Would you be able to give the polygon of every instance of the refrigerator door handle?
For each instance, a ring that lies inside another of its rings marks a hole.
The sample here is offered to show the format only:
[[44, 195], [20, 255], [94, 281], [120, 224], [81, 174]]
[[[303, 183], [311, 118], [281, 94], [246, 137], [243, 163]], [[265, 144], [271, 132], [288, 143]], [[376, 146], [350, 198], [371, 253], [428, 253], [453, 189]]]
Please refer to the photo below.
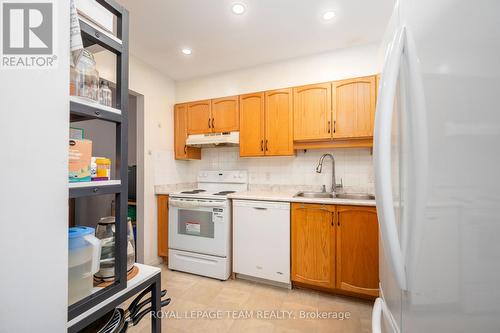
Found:
[[392, 332], [393, 333], [400, 333], [399, 328], [395, 324], [394, 320], [391, 315], [386, 303], [382, 297], [378, 297], [375, 301], [372, 312], [372, 333], [382, 333], [382, 316], [385, 318]]
[[383, 302], [382, 298], [377, 298], [375, 301], [372, 312], [372, 333], [381, 333], [382, 331], [382, 322], [381, 320], [383, 309], [382, 310]]
[[380, 88], [377, 103], [377, 110], [375, 118], [374, 149], [374, 171], [376, 179], [375, 183], [376, 199], [376, 204], [379, 217], [380, 231], [383, 244], [390, 263], [394, 271], [396, 280], [402, 290], [406, 290], [406, 279], [404, 259], [401, 245], [400, 243], [394, 210], [392, 187], [391, 166], [391, 146], [392, 120], [394, 108], [394, 104], [405, 41], [405, 27], [400, 27], [397, 31], [385, 57], [385, 60], [380, 82]]

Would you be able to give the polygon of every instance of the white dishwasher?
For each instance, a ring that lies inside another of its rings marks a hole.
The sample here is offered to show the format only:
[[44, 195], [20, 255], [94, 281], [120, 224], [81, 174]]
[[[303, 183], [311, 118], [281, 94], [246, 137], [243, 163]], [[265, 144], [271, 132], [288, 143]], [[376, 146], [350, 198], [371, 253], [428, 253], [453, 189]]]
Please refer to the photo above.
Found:
[[247, 276], [286, 284], [290, 287], [290, 203], [284, 202], [233, 200], [233, 272]]

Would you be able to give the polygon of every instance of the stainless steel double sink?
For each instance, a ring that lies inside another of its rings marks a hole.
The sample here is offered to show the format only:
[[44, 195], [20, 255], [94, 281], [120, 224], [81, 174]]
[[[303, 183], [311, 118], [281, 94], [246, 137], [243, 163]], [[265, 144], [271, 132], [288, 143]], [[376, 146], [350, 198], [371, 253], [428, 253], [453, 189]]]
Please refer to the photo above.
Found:
[[343, 193], [321, 192], [308, 192], [304, 191], [296, 194], [294, 197], [305, 198], [330, 198], [358, 200], [374, 200], [375, 196], [371, 194], [363, 193]]

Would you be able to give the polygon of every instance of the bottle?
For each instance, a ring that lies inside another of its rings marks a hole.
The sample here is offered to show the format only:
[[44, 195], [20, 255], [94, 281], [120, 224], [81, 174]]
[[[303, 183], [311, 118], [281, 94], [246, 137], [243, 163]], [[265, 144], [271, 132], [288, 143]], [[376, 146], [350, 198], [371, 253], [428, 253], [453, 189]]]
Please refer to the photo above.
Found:
[[100, 85], [99, 94], [99, 103], [103, 105], [111, 107], [112, 105], [112, 92], [108, 85], [109, 84], [105, 81], [101, 81]]

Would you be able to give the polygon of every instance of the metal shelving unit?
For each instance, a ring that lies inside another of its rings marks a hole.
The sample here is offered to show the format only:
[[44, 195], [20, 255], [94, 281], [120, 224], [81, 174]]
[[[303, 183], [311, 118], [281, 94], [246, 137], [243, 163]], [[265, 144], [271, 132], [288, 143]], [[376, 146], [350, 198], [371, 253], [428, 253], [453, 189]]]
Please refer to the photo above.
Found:
[[105, 182], [94, 182], [71, 184], [68, 187], [70, 199], [108, 194], [114, 194], [116, 206], [115, 273], [115, 282], [110, 286], [99, 290], [87, 297], [73, 304], [68, 307], [68, 320], [70, 321], [83, 313], [104, 302], [127, 287], [126, 253], [127, 249], [127, 205], [128, 195], [127, 152], [128, 120], [127, 116], [128, 104], [128, 31], [129, 22], [127, 10], [112, 0], [96, 0], [116, 17], [117, 37], [111, 34], [84, 18], [80, 18], [80, 23], [83, 42], [85, 47], [97, 44], [116, 55], [116, 105], [112, 108], [100, 105], [96, 103], [91, 103], [77, 97], [70, 97], [70, 122], [94, 119], [116, 123], [116, 159], [115, 163], [117, 180]]

